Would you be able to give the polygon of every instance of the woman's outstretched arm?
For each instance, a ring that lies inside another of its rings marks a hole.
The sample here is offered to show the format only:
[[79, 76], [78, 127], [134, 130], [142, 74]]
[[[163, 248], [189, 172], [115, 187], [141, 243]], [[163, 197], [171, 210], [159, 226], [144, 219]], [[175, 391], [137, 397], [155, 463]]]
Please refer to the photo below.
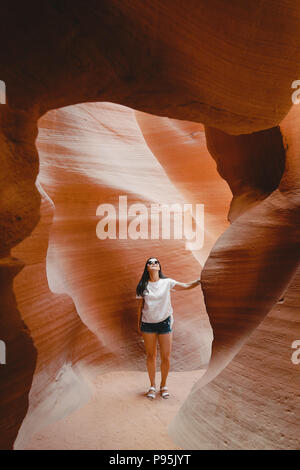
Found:
[[201, 280], [199, 279], [196, 280], [188, 283], [185, 283], [177, 282], [173, 289], [176, 290], [180, 290], [191, 289], [195, 287], [196, 287], [201, 284]]

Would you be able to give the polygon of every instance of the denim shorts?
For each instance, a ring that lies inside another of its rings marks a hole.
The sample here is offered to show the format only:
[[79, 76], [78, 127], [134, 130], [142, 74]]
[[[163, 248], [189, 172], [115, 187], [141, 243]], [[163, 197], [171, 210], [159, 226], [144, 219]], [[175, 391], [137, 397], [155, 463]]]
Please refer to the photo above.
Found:
[[154, 323], [147, 323], [142, 321], [141, 324], [141, 328], [140, 328], [142, 332], [151, 333], [164, 334], [172, 332], [171, 323], [171, 316], [168, 317], [168, 318], [160, 322]]

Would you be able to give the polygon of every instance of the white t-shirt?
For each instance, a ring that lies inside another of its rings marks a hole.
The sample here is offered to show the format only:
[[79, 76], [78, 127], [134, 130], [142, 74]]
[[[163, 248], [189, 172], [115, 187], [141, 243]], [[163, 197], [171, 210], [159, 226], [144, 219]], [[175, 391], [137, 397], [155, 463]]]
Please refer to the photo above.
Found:
[[[178, 282], [171, 278], [160, 278], [158, 281], [152, 282], [149, 280], [147, 285], [148, 293], [145, 289], [144, 293], [144, 303], [142, 311], [142, 316], [141, 321], [149, 323], [155, 323], [160, 322], [164, 320], [171, 315], [171, 326], [174, 320], [173, 315], [173, 310], [170, 297], [170, 292]], [[143, 298], [142, 296], [136, 295], [136, 298]]]

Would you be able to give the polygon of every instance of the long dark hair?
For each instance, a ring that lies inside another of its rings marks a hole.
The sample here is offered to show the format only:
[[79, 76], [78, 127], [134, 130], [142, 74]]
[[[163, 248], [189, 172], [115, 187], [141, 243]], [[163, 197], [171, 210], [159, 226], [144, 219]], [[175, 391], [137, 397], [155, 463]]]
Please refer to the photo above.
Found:
[[148, 291], [147, 287], [148, 283], [148, 281], [150, 278], [149, 273], [147, 267], [148, 261], [153, 258], [157, 259], [159, 263], [160, 268], [159, 273], [159, 278], [166, 278], [168, 277], [164, 275], [161, 268], [161, 264], [158, 258], [153, 257], [149, 257], [151, 258], [148, 258], [145, 264], [144, 271], [140, 280], [136, 288], [136, 294], [142, 297], [145, 289]]

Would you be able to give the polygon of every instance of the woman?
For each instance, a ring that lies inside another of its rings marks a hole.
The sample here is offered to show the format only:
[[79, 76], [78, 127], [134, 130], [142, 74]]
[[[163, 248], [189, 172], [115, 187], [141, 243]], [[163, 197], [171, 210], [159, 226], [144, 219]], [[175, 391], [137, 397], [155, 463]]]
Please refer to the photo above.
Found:
[[140, 299], [138, 309], [138, 332], [143, 335], [147, 358], [147, 368], [150, 381], [150, 387], [146, 397], [154, 399], [156, 395], [155, 375], [156, 369], [156, 361], [157, 339], [160, 347], [161, 363], [161, 376], [160, 393], [162, 398], [168, 398], [169, 394], [166, 382], [170, 365], [170, 357], [172, 342], [173, 311], [170, 298], [170, 290], [177, 290], [190, 289], [197, 286], [201, 283], [200, 279], [189, 283], [182, 283], [166, 276], [162, 272], [160, 263], [157, 258], [149, 258], [146, 263], [142, 277], [136, 289], [136, 298]]

